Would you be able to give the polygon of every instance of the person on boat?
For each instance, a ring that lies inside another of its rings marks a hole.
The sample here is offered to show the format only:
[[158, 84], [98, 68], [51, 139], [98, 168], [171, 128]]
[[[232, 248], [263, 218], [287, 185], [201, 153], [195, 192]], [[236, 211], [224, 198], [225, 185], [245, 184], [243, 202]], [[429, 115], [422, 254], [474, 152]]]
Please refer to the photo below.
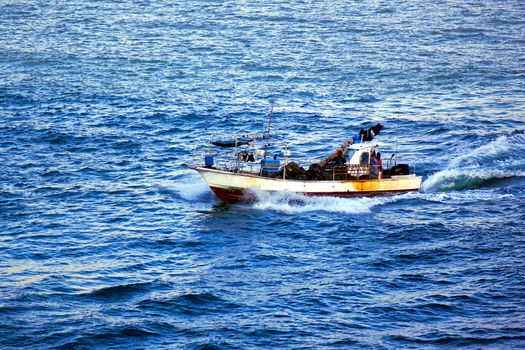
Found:
[[334, 159], [335, 159], [340, 151], [342, 151], [344, 155], [345, 152], [346, 153], [347, 148], [355, 142], [352, 140], [348, 140], [339, 148], [333, 152], [324, 160], [319, 163], [321, 164], [319, 165], [324, 166], [328, 164], [333, 164]]
[[381, 179], [382, 177], [382, 173], [383, 169], [382, 168], [382, 164], [381, 153], [378, 152], [376, 155], [376, 159], [378, 172], [378, 179]]
[[343, 156], [343, 152], [344, 151], [340, 150], [337, 152], [337, 156], [333, 159], [335, 167], [336, 166], [340, 166], [345, 165], [346, 161], [345, 157]]
[[377, 161], [375, 152], [372, 152], [370, 159], [370, 170], [371, 178], [378, 178], [378, 163]]

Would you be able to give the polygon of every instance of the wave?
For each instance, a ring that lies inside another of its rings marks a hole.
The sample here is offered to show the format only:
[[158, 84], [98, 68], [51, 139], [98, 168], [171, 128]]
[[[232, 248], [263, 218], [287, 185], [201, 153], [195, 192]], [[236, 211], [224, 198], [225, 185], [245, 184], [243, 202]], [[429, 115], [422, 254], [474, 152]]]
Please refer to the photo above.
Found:
[[452, 191], [451, 192], [407, 193], [389, 196], [375, 197], [357, 197], [351, 198], [329, 197], [312, 197], [290, 192], [282, 193], [256, 192], [256, 201], [249, 206], [258, 210], [271, 210], [291, 215], [309, 212], [329, 212], [351, 214], [364, 214], [372, 212], [374, 208], [409, 200], [419, 200], [427, 202], [454, 203], [464, 203], [485, 201], [504, 200], [515, 198], [514, 194], [499, 194], [492, 191], [482, 190], [475, 190], [466, 192]]
[[500, 136], [494, 140], [457, 156], [442, 170], [428, 177], [423, 183], [422, 188], [425, 191], [438, 190], [459, 190], [469, 188], [477, 188], [489, 185], [501, 179], [525, 176], [525, 158], [522, 157], [525, 152], [525, 136], [522, 132], [518, 132], [511, 135]]
[[197, 315], [205, 313], [223, 313], [241, 307], [242, 305], [222, 298], [210, 292], [201, 291], [203, 292], [193, 292], [181, 294], [167, 292], [162, 295], [150, 295], [144, 298], [137, 303], [137, 306], [144, 311], [149, 310], [154, 310], [158, 312], [167, 311], [171, 313], [179, 313], [187, 315]]
[[197, 175], [185, 178], [180, 181], [176, 182], [171, 186], [170, 190], [174, 191], [176, 195], [183, 199], [187, 201], [195, 200], [201, 197], [206, 194], [210, 194], [210, 190], [206, 182], [199, 176], [195, 176]]
[[430, 202], [451, 203], [461, 203], [476, 202], [485, 201], [506, 200], [511, 199], [516, 197], [512, 194], [499, 194], [494, 192], [490, 190], [474, 190], [462, 192], [458, 191], [440, 192], [420, 193], [410, 194], [415, 198]]
[[98, 299], [119, 299], [128, 297], [137, 293], [143, 293], [147, 292], [151, 289], [161, 286], [161, 284], [156, 282], [137, 282], [139, 283], [134, 283], [111, 286], [103, 287], [81, 295], [85, 296]]
[[374, 207], [397, 201], [403, 197], [402, 195], [385, 197], [362, 197], [350, 198], [328, 197], [312, 197], [290, 192], [280, 193], [258, 192], [255, 192], [257, 200], [251, 205], [254, 209], [263, 210], [272, 210], [289, 214], [295, 214], [309, 212], [320, 211], [353, 214], [358, 214], [369, 213]]

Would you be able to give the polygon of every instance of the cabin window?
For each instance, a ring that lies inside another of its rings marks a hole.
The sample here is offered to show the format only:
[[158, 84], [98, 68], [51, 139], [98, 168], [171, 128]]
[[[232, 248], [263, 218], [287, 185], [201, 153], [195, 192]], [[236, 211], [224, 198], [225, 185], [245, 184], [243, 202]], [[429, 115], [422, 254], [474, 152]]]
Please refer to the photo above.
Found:
[[350, 161], [356, 152], [356, 150], [354, 149], [347, 149], [346, 158], [347, 161]]
[[369, 154], [368, 152], [364, 152], [361, 154], [360, 163], [361, 164], [369, 164]]

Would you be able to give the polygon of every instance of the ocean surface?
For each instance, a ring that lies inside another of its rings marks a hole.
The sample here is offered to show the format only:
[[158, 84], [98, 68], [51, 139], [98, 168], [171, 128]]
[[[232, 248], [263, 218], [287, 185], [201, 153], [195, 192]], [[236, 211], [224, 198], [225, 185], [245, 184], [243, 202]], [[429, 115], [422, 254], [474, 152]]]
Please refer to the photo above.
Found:
[[[455, 1], [230, 1], [191, 0], [187, 1], [42, 1], [0, 0], [0, 349], [524, 349], [525, 343], [525, 8], [521, 0]], [[223, 204], [216, 199], [198, 174], [187, 168], [196, 145], [206, 144], [212, 134], [266, 132], [268, 111], [273, 103], [272, 144], [284, 144], [299, 158], [322, 157], [334, 150], [361, 128], [380, 122], [386, 127], [378, 137], [385, 158], [394, 152], [424, 177], [421, 192], [387, 197], [343, 199], [263, 194], [252, 204]]]

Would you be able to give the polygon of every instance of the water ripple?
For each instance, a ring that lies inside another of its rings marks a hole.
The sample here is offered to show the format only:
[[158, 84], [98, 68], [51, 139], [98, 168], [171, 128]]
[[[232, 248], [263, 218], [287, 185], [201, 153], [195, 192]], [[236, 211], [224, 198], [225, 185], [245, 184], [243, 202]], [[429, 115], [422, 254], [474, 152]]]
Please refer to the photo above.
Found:
[[[524, 252], [525, 178], [523, 119], [525, 83], [524, 7], [518, 2], [353, 2], [332, 0], [323, 2], [213, 2], [194, 0], [184, 2], [74, 1], [49, 3], [0, 2], [0, 151], [0, 336], [5, 349], [136, 348], [237, 349], [254, 348], [525, 348]], [[378, 121], [385, 125], [379, 139], [386, 154], [398, 153], [399, 161], [415, 164], [417, 173], [424, 175], [423, 192], [379, 198], [316, 198], [258, 193], [258, 201], [248, 204], [220, 204], [201, 178], [184, 165], [192, 161], [195, 144], [207, 144], [209, 135], [266, 131], [268, 108], [273, 102], [272, 148], [286, 142], [296, 158], [321, 157], [342, 144], [353, 132]]]

